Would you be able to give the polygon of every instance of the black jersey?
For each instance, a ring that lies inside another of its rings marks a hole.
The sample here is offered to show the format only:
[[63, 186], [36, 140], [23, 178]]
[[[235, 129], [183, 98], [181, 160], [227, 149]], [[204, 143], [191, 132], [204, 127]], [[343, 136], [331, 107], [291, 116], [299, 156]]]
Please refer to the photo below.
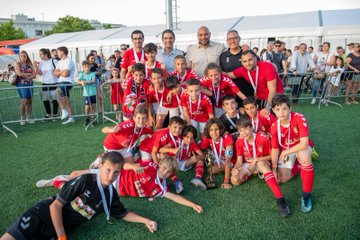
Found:
[[236, 117], [232, 118], [231, 117], [229, 121], [229, 119], [226, 115], [226, 113], [225, 113], [221, 115], [219, 119], [224, 124], [226, 131], [230, 133], [232, 136], [234, 140], [235, 143], [239, 135], [239, 133], [235, 125], [238, 118], [241, 114], [239, 112], [238, 115]]

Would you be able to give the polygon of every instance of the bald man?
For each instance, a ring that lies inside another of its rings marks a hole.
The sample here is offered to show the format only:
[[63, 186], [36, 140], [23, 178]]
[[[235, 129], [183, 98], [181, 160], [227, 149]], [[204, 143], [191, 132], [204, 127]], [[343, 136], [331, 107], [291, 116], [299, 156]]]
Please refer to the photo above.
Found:
[[210, 41], [211, 36], [211, 32], [209, 30], [206, 26], [201, 26], [197, 32], [198, 44], [190, 46], [188, 48], [186, 56], [188, 64], [188, 67], [192, 68], [196, 72], [199, 77], [203, 77], [205, 69], [208, 64], [212, 62], [219, 64], [219, 58], [221, 54], [224, 50], [224, 46], [222, 44]]

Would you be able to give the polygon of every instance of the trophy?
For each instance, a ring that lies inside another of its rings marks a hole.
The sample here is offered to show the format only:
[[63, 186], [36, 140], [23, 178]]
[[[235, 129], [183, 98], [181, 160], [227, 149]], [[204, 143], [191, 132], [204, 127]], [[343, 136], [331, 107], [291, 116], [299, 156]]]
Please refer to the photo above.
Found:
[[216, 184], [213, 178], [212, 170], [213, 166], [213, 161], [214, 163], [215, 159], [213, 152], [210, 150], [208, 150], [208, 151], [205, 158], [205, 162], [207, 169], [207, 176], [205, 181], [206, 183], [207, 189], [211, 189], [216, 187]]

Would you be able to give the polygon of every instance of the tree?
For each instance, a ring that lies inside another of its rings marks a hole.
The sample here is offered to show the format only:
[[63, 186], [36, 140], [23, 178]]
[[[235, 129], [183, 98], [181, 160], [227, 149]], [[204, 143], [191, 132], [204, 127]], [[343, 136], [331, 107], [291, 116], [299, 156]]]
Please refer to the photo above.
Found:
[[19, 39], [23, 39], [27, 38], [27, 37], [25, 33], [22, 29], [16, 29], [14, 26], [13, 21], [10, 20], [9, 22], [5, 22], [1, 24], [0, 25], [0, 40], [8, 40]]
[[104, 29], [112, 29], [112, 25], [111, 24], [107, 24], [105, 23], [103, 24], [102, 24]]
[[56, 24], [51, 31], [46, 31], [45, 34], [47, 35], [55, 33], [75, 32], [80, 31], [90, 30], [94, 30], [95, 28], [91, 26], [90, 22], [88, 20], [82, 19], [68, 15], [62, 18], [59, 18]]

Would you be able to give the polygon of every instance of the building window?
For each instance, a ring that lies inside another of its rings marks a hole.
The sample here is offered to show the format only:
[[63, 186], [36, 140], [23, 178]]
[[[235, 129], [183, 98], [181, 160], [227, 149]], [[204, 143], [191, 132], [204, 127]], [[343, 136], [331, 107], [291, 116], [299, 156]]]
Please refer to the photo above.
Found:
[[41, 30], [35, 30], [35, 35], [38, 36], [43, 36], [43, 31]]

